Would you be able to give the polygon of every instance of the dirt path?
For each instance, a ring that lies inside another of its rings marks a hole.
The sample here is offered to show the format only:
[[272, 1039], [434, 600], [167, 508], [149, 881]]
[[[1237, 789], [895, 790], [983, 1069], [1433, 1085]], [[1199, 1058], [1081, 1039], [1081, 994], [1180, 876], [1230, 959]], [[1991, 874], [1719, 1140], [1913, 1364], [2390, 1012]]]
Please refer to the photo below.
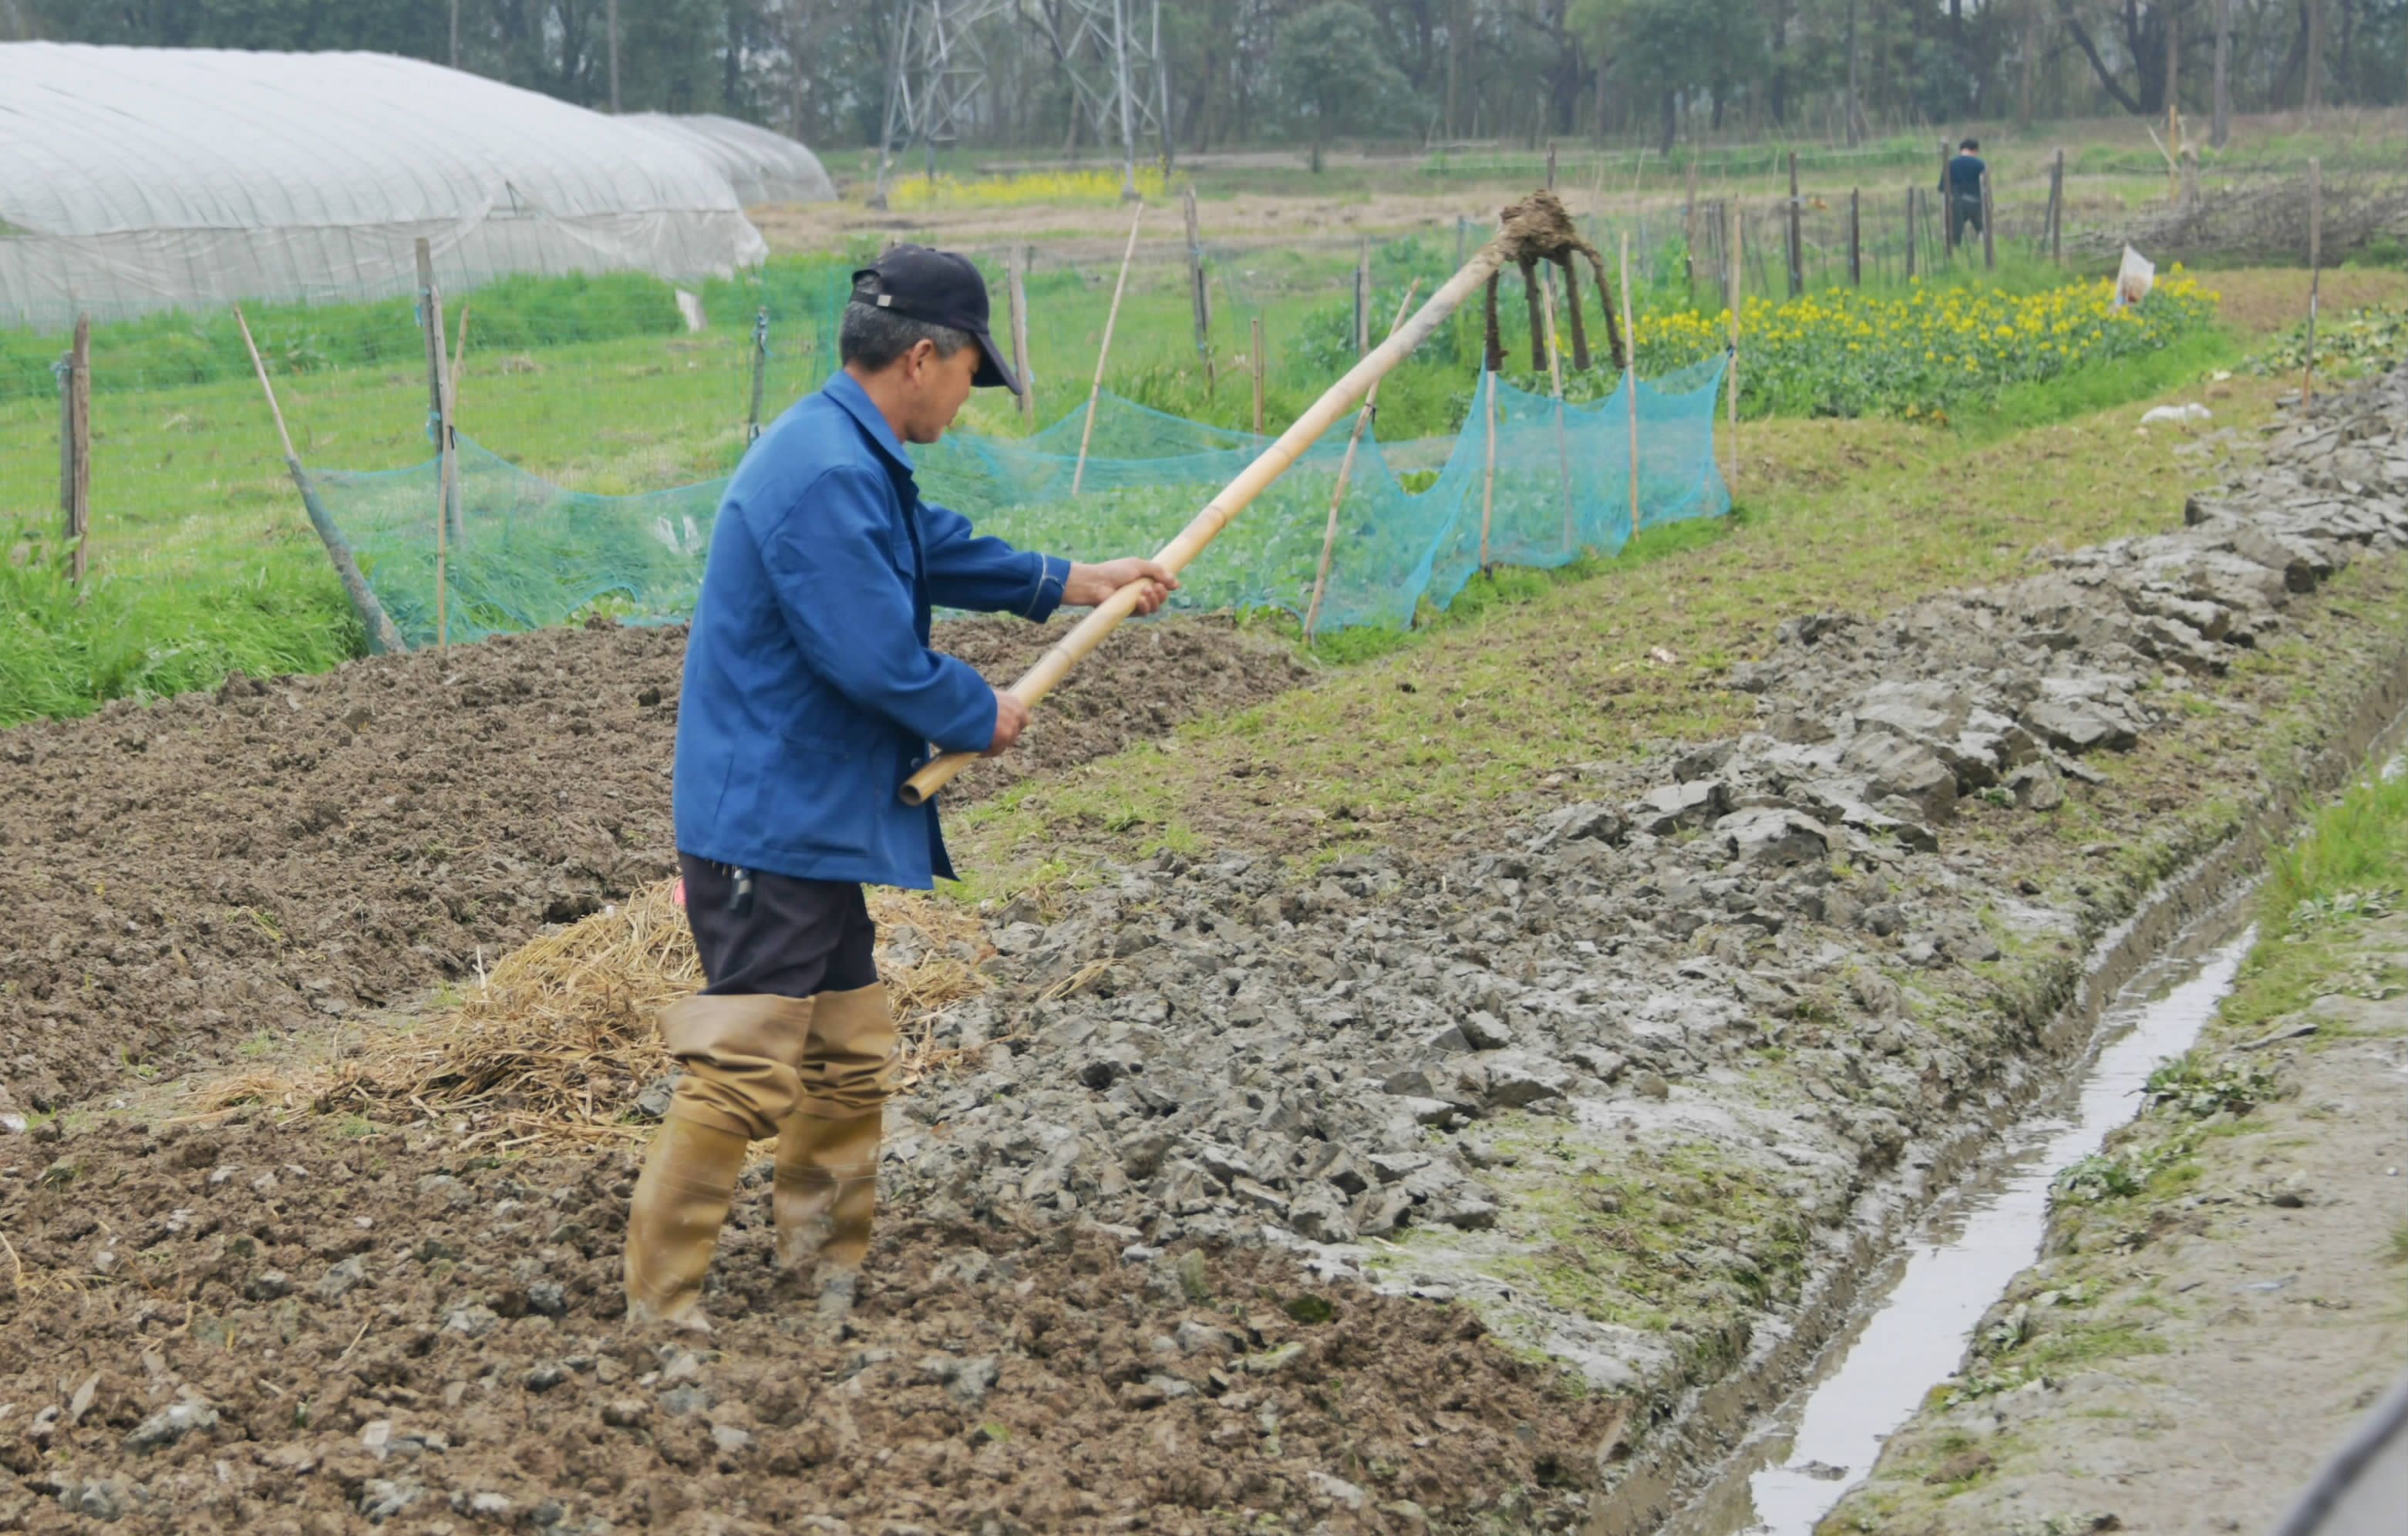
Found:
[[2346, 921], [2305, 987], [2313, 1002], [2265, 1019], [2269, 995], [2303, 984], [2272, 970], [2244, 983], [2200, 1041], [2192, 1086], [2112, 1139], [2104, 1163], [2146, 1178], [2140, 1195], [2069, 1200], [2052, 1220], [2042, 1261], [2019, 1275], [1984, 1322], [1948, 1404], [1926, 1412], [1888, 1443], [1869, 1485], [1842, 1503], [1826, 1529], [1914, 1533], [2115, 1529], [2158, 1533], [2262, 1530], [2408, 1363], [2408, 1306], [2401, 1298], [2408, 1225], [2402, 1214], [2408, 1137], [2398, 1111], [2408, 1062], [2408, 917]]
[[[842, 248], [849, 237], [890, 233], [898, 238], [934, 245], [979, 247], [1043, 238], [1049, 259], [1116, 259], [1127, 236], [1129, 213], [1119, 206], [1036, 205], [1030, 207], [874, 210], [855, 200], [754, 208], [750, 213], [774, 252], [812, 252]], [[1214, 246], [1258, 244], [1283, 247], [1448, 224], [1460, 216], [1488, 226], [1500, 206], [1527, 190], [1500, 183], [1494, 187], [1454, 187], [1424, 195], [1388, 194], [1311, 196], [1249, 194], [1205, 202], [1202, 216], [1206, 237]], [[1175, 209], [1150, 216], [1146, 223], [1154, 244], [1168, 253], [1183, 237]]]
[[[349, 665], [322, 676], [232, 680], [217, 692], [0, 732], [0, 1088], [39, 1112], [72, 1104], [228, 1054], [239, 1042], [338, 1026], [487, 966], [549, 924], [586, 915], [673, 870], [667, 784], [685, 632], [680, 627], [549, 631]], [[1203, 711], [1232, 709], [1297, 684], [1306, 672], [1283, 647], [1240, 637], [1226, 622], [1185, 618], [1127, 628], [1072, 677], [1014, 754], [967, 778], [947, 802], [968, 801], [1126, 746]], [[1061, 628], [967, 620], [945, 625], [937, 642], [1005, 682], [1032, 662]]]

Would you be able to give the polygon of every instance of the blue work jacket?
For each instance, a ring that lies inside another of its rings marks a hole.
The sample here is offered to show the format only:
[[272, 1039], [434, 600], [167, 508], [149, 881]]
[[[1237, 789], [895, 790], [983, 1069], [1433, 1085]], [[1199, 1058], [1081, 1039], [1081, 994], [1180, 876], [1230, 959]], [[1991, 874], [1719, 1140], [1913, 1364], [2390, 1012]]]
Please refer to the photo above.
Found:
[[937, 751], [982, 750], [991, 742], [996, 713], [992, 688], [968, 663], [929, 650], [932, 605], [1046, 618], [1059, 603], [1069, 563], [974, 534], [966, 517], [919, 498], [911, 465], [886, 422], [856, 381], [843, 372], [785, 411], [747, 452], [720, 506], [687, 648], [676, 739], [672, 808], [678, 849], [702, 859], [797, 878], [929, 888], [935, 875], [952, 876], [933, 801], [913, 809], [898, 797], [901, 782]]

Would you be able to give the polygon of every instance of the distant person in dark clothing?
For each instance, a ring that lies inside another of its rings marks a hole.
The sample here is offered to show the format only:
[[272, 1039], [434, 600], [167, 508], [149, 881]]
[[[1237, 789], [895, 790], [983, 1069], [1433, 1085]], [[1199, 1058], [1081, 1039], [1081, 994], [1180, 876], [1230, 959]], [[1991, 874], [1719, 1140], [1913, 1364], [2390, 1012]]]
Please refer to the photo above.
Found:
[[1941, 191], [1948, 201], [1952, 245], [1962, 245], [1968, 225], [1977, 234], [1983, 230], [1983, 179], [1986, 166], [1978, 154], [1978, 140], [1969, 136], [1960, 141], [1958, 153], [1947, 163]]

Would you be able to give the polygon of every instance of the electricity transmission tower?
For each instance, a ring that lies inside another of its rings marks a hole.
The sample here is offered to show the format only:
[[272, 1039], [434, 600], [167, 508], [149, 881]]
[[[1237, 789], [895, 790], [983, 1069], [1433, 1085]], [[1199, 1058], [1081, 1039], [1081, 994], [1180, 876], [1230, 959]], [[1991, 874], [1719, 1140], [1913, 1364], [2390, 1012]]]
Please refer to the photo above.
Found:
[[1157, 136], [1166, 169], [1171, 157], [1167, 58], [1161, 46], [1161, 0], [1149, 0], [1150, 17], [1141, 27], [1131, 15], [1140, 0], [1065, 0], [1056, 10], [1032, 12], [1031, 19], [1040, 28], [1069, 79], [1075, 98], [1072, 109], [1087, 117], [1099, 141], [1119, 140], [1124, 163], [1124, 198], [1136, 198], [1134, 173], [1137, 140], [1150, 134]]
[[1013, 9], [1012, 0], [896, 0], [896, 25], [891, 51], [878, 177], [871, 206], [884, 208], [896, 142], [921, 145], [931, 178], [935, 145], [953, 141], [975, 118], [977, 94], [986, 86], [988, 69], [980, 24]]
[[981, 27], [996, 17], [1006, 17], [1036, 33], [1062, 67], [1073, 89], [1072, 111], [1088, 122], [1099, 142], [1120, 141], [1125, 198], [1137, 196], [1134, 175], [1136, 142], [1146, 134], [1158, 135], [1166, 167], [1170, 158], [1167, 63], [1160, 40], [1160, 0], [1144, 0], [1151, 11], [1142, 29], [1130, 16], [1139, 0], [896, 0], [896, 27], [890, 60], [879, 170], [872, 207], [884, 207], [896, 147], [919, 144], [933, 175], [933, 151], [939, 142], [952, 142], [978, 118], [978, 95], [988, 87], [988, 67]]

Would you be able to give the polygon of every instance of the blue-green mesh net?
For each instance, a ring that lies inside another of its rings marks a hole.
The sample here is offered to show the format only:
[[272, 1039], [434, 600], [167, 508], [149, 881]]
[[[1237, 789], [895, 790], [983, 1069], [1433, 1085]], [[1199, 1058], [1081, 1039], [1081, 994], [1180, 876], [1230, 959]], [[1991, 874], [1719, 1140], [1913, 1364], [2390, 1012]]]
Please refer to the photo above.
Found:
[[[1317, 629], [1409, 624], [1422, 603], [1443, 609], [1483, 564], [1487, 564], [1545, 567], [1619, 550], [1638, 528], [1724, 513], [1729, 501], [1712, 450], [1722, 359], [1711, 359], [1637, 388], [1638, 519], [1631, 513], [1631, 424], [1624, 390], [1589, 404], [1566, 404], [1495, 380], [1494, 489], [1487, 488], [1491, 439], [1481, 400], [1456, 437], [1383, 445], [1367, 430], [1347, 478]], [[609, 496], [566, 492], [462, 439], [460, 530], [445, 552], [447, 624], [453, 640], [562, 624], [599, 604], [626, 620], [671, 620], [692, 611], [724, 479], [642, 495]], [[1084, 560], [1155, 551], [1168, 541], [1270, 440], [1172, 416], [1107, 395], [1099, 399], [1079, 495], [1071, 495], [1084, 408], [1024, 439], [953, 434], [916, 454], [923, 494], [1016, 544]], [[1308, 609], [1353, 417], [1350, 413], [1248, 507], [1186, 570], [1175, 604], [1191, 609]], [[435, 639], [436, 465], [398, 471], [322, 475], [323, 498], [399, 632], [413, 646]]]

